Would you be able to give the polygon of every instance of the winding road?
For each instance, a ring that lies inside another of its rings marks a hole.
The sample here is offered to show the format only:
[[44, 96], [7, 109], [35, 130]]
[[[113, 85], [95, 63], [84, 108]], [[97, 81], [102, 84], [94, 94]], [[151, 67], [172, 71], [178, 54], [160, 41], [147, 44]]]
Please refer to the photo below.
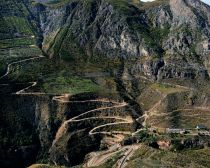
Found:
[[123, 152], [123, 151], [127, 149], [125, 147], [121, 147], [121, 145], [117, 144], [114, 145], [107, 150], [106, 151], [98, 152], [93, 152], [89, 154], [89, 156], [88, 160], [84, 165], [84, 167], [95, 167], [99, 166], [103, 164], [109, 159], [116, 154]]
[[[41, 54], [40, 56], [29, 58], [18, 61], [13, 62], [7, 65], [7, 69], [6, 73], [2, 76], [1, 75], [0, 79], [2, 79], [7, 76], [10, 72], [12, 66], [16, 64], [19, 64], [20, 63], [29, 61], [37, 59], [44, 58], [43, 54], [42, 56]], [[21, 90], [16, 92], [15, 94], [20, 95], [20, 94], [24, 94], [23, 92], [28, 89], [37, 85], [37, 82], [29, 82], [30, 85], [31, 83], [31, 85]], [[6, 85], [10, 85], [8, 84], [3, 84]]]
[[[96, 100], [79, 101], [75, 101], [76, 102], [88, 102], [88, 101], [92, 102], [96, 101], [97, 102], [99, 101], [104, 102], [108, 102], [113, 103], [113, 106], [103, 107], [97, 108], [83, 113], [70, 119], [65, 121], [61, 126], [57, 132], [56, 137], [54, 142], [55, 144], [57, 140], [61, 138], [61, 136], [65, 133], [67, 125], [70, 123], [87, 121], [87, 120], [108, 119], [114, 119], [117, 121], [113, 123], [103, 124], [96, 127], [95, 127], [89, 131], [89, 135], [102, 134], [110, 135], [115, 134], [120, 134], [131, 135], [131, 133], [127, 131], [114, 131], [110, 132], [102, 131], [97, 131], [97, 130], [107, 126], [119, 125], [124, 124], [129, 124], [133, 123], [133, 122], [132, 118], [127, 116], [128, 117], [114, 116], [103, 116], [85, 117], [85, 116], [98, 111], [106, 110], [116, 108], [121, 108], [127, 106], [127, 103], [123, 102], [121, 103], [117, 102], [104, 99], [100, 99]], [[57, 98], [53, 99], [58, 101], [58, 99]], [[62, 102], [64, 101], [60, 101], [60, 98], [59, 101]], [[74, 102], [74, 101], [70, 101], [70, 102]]]
[[[142, 124], [142, 126], [146, 127], [146, 122], [149, 117], [149, 114], [153, 115], [157, 115], [161, 116], [161, 114], [157, 114], [155, 113], [155, 109], [160, 105], [167, 96], [167, 94], [163, 94], [163, 97], [155, 104], [154, 105], [154, 106], [147, 111], [145, 111], [145, 113], [140, 117], [136, 119], [138, 121], [142, 119], [143, 118], [144, 120]], [[191, 87], [184, 86], [176, 84], [174, 84], [166, 82], [162, 82], [161, 84], [166, 85], [173, 87], [175, 87], [186, 90], [194, 91], [195, 89]], [[145, 80], [147, 80], [151, 82], [153, 82], [153, 81], [144, 76], [138, 76], [141, 78]], [[140, 132], [137, 129], [136, 133]], [[155, 91], [159, 92], [161, 91], [157, 90]], [[164, 116], [163, 113], [162, 115]], [[134, 132], [133, 134], [135, 134]]]
[[118, 160], [117, 165], [118, 168], [125, 168], [127, 164], [127, 162], [133, 155], [137, 149], [140, 149], [138, 148], [142, 145], [137, 144], [139, 145], [133, 145], [129, 146], [128, 150], [125, 152], [123, 157], [122, 158]]
[[[89, 135], [100, 134], [120, 134], [131, 134], [128, 132], [123, 132], [117, 131], [110, 133], [112, 132], [105, 132], [95, 131], [97, 130], [104, 127], [108, 126], [124, 124], [130, 124], [133, 122], [132, 118], [124, 118], [116, 116], [110, 116], [112, 117], [107, 116], [101, 117], [86, 117], [84, 116], [94, 112], [111, 109], [116, 108], [121, 108], [127, 106], [127, 103], [123, 102], [121, 103], [114, 101], [112, 101], [105, 99], [88, 100], [82, 101], [70, 101], [66, 98], [71, 95], [65, 94], [67, 95], [58, 96], [54, 96], [52, 100], [57, 101], [63, 103], [73, 103], [71, 102], [78, 103], [93, 102], [97, 102], [112, 103], [113, 105], [114, 106], [102, 107], [91, 110], [79, 115], [72, 118], [64, 122], [57, 132], [56, 139], [58, 139], [62, 133], [68, 123], [75, 122], [81, 122], [86, 120], [103, 119], [114, 119], [118, 122], [112, 123], [104, 124], [96, 127], [92, 129], [89, 133]], [[18, 61], [13, 62], [7, 65], [7, 69], [5, 74], [0, 77], [0, 79], [2, 79], [7, 76], [10, 72], [12, 67], [13, 66], [20, 63], [37, 59], [43, 58], [45, 56], [41, 55], [39, 56], [25, 59]], [[32, 95], [34, 94], [39, 95], [46, 94], [44, 93], [31, 93], [25, 92], [26, 90], [37, 85], [37, 84], [36, 80], [35, 82], [29, 82], [30, 86], [28, 86], [16, 92], [15, 94], [19, 95], [22, 94]], [[6, 84], [5, 84], [3, 85], [8, 85]]]
[[[126, 165], [126, 161], [132, 156], [134, 152], [137, 148], [133, 146], [123, 146], [123, 147], [118, 143], [122, 141], [122, 135], [124, 140], [124, 135], [131, 135], [133, 134], [129, 131], [113, 131], [115, 130], [103, 131], [107, 129], [101, 129], [108, 126], [122, 125], [127, 124], [132, 124], [133, 120], [131, 116], [127, 115], [128, 116], [106, 116], [110, 114], [108, 114], [104, 116], [100, 116], [101, 111], [104, 110], [109, 110], [105, 112], [107, 113], [111, 113], [110, 109], [120, 108], [125, 107], [128, 105], [126, 102], [119, 102], [113, 101], [106, 99], [86, 100], [84, 101], [69, 101], [67, 97], [68, 97], [68, 95], [65, 95], [61, 96], [56, 96], [52, 99], [61, 103], [70, 103], [75, 102], [73, 103], [95, 102], [110, 103], [110, 105], [109, 106], [101, 107], [85, 112], [70, 119], [65, 121], [58, 130], [56, 134], [55, 140], [53, 142], [52, 146], [55, 145], [58, 140], [66, 133], [68, 124], [73, 123], [79, 122], [83, 122], [89, 120], [100, 120], [98, 119], [108, 120], [112, 119], [115, 120], [110, 122], [112, 123], [102, 124], [97, 126], [93, 128], [89, 131], [89, 135], [91, 136], [97, 134], [101, 134], [105, 135], [110, 136], [116, 140], [114, 145], [111, 146], [108, 150], [100, 152], [94, 152], [90, 153], [86, 163], [85, 163], [84, 167], [91, 167], [98, 166], [103, 164], [109, 159], [119, 153], [125, 153], [122, 158], [126, 157], [121, 162], [120, 166], [118, 166], [118, 168], [122, 168]], [[99, 114], [95, 114], [95, 112], [98, 112]]]
[[[56, 134], [55, 139], [53, 142], [53, 145], [66, 133], [68, 124], [72, 123], [88, 121], [89, 120], [100, 120], [98, 119], [108, 120], [112, 119], [116, 121], [113, 122], [99, 125], [93, 128], [89, 132], [90, 136], [98, 134], [109, 135], [132, 135], [140, 131], [133, 133], [129, 131], [100, 131], [104, 127], [120, 125], [132, 124], [134, 122], [131, 116], [127, 115], [128, 116], [104, 116], [90, 115], [98, 112], [100, 115], [100, 111], [107, 110], [122, 108], [129, 105], [125, 102], [119, 102], [111, 100], [105, 99], [86, 100], [82, 101], [70, 101], [69, 99], [70, 95], [68, 94], [59, 96], [55, 96], [51, 99], [60, 103], [78, 103], [95, 102], [110, 103], [110, 106], [101, 107], [90, 110], [83, 113], [63, 122], [63, 123], [58, 130]], [[108, 150], [103, 152], [93, 154], [92, 158], [86, 163], [86, 167], [98, 166], [104, 163], [111, 157], [120, 152], [124, 152], [124, 155], [118, 160], [116, 164], [118, 168], [122, 168], [126, 167], [128, 161], [132, 156], [137, 149], [139, 149], [140, 145], [134, 145], [122, 147], [118, 146], [120, 144], [114, 144], [116, 145]], [[160, 105], [167, 95], [164, 94], [162, 98], [150, 109], [142, 116], [136, 120], [144, 118], [143, 126], [146, 126], [146, 122], [150, 114], [156, 115], [154, 112], [159, 105]], [[13, 62], [7, 65], [7, 70], [4, 75], [0, 77], [2, 79], [7, 76], [10, 72], [13, 65], [32, 60], [43, 58], [44, 56], [41, 55], [39, 56], [22, 60]], [[24, 94], [39, 95], [37, 94], [43, 95], [47, 93], [27, 93], [26, 90], [37, 85], [37, 81], [33, 82], [29, 82], [30, 86], [28, 86], [14, 93], [18, 95]], [[188, 90], [193, 90], [193, 88], [186, 87], [184, 86], [167, 83], [163, 83], [163, 84]], [[148, 79], [145, 76], [144, 79]], [[188, 108], [184, 110], [189, 110]]]
[[117, 155], [118, 153], [119, 157], [119, 158], [116, 163], [114, 167], [119, 168], [123, 168], [127, 165], [127, 161], [132, 157], [136, 150], [140, 148], [141, 144], [137, 144], [133, 145], [121, 146], [120, 144], [116, 144], [112, 146], [108, 149], [108, 150], [96, 152], [93, 152], [88, 155], [87, 160], [83, 167], [96, 167], [101, 165], [105, 163], [110, 159]]
[[0, 78], [1, 79], [7, 76], [10, 72], [11, 68], [13, 65], [28, 61], [34, 60], [37, 59], [42, 58], [45, 56], [41, 55], [40, 56], [29, 58], [18, 61], [13, 62], [7, 65], [7, 69], [6, 73], [2, 76]]
[[[142, 126], [146, 127], [146, 122], [149, 117], [150, 116], [148, 115], [153, 113], [153, 115], [155, 110], [160, 104], [161, 106], [162, 101], [167, 97], [167, 95], [163, 95], [163, 97], [155, 104], [154, 105], [152, 108], [147, 111], [140, 117], [136, 119], [137, 121], [143, 118], [144, 120], [142, 124]], [[138, 130], [137, 132], [139, 132]]]

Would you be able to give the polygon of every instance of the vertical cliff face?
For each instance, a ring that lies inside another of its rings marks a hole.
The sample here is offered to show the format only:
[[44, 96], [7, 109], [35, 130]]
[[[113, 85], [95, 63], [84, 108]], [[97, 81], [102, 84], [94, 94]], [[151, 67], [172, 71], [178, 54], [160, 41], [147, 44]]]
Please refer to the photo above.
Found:
[[[209, 61], [205, 52], [203, 43], [209, 38], [210, 30], [209, 22], [210, 18], [209, 14], [210, 8], [200, 1], [190, 0], [180, 0], [160, 1], [152, 3], [138, 5], [134, 4], [130, 1], [122, 0], [118, 2], [110, 0], [105, 0], [95, 1], [97, 0], [86, 1], [74, 0], [56, 4], [47, 4], [46, 1], [38, 1], [32, 4], [28, 1], [2, 1], [1, 22], [9, 28], [0, 28], [5, 37], [17, 37], [39, 35], [38, 43], [48, 55], [70, 61], [77, 60], [78, 54], [75, 52], [75, 47], [84, 52], [79, 54], [83, 56], [83, 64], [88, 60], [93, 60], [97, 56], [104, 58], [130, 58], [135, 60], [133, 68], [137, 72], [142, 72], [151, 78], [156, 79], [168, 78], [169, 76], [182, 78], [188, 76], [194, 76], [198, 77], [201, 73], [204, 78], [208, 76], [208, 67]], [[185, 75], [192, 70], [194, 75]], [[15, 25], [8, 23], [11, 21]], [[8, 6], [12, 7], [5, 10]]]
[[10, 96], [5, 97], [5, 95], [1, 95], [1, 101], [0, 105], [1, 109], [0, 117], [1, 122], [0, 123], [2, 129], [0, 131], [0, 138], [1, 142], [0, 153], [1, 167], [14, 167], [18, 165], [18, 167], [22, 167], [26, 165], [29, 165], [35, 161], [36, 156], [39, 149], [39, 145], [38, 134], [36, 129], [35, 118], [35, 107], [32, 99], [22, 97]]
[[[137, 34], [133, 34], [134, 32], [129, 29], [128, 23], [126, 23], [126, 19], [129, 17], [117, 12], [113, 5], [106, 1], [102, 0], [103, 1], [78, 1], [70, 3], [58, 9], [53, 9], [47, 8], [47, 13], [46, 18], [42, 17], [42, 27], [46, 38], [43, 44], [45, 50], [45, 48], [53, 52], [55, 46], [59, 45], [57, 40], [59, 39], [61, 43], [65, 39], [65, 35], [67, 35], [66, 37], [72, 34], [75, 39], [75, 42], [79, 43], [80, 46], [85, 48], [90, 44], [92, 52], [99, 52], [106, 56], [110, 56], [114, 57], [118, 55], [125, 56], [131, 55], [136, 56], [139, 54], [138, 43], [138, 39]], [[140, 13], [134, 6], [130, 6], [133, 13], [138, 17], [136, 13]], [[50, 33], [52, 39], [48, 39]], [[120, 48], [121, 48], [121, 52], [117, 53]], [[52, 48], [48, 47], [51, 43]], [[57, 37], [62, 36], [59, 38]]]
[[[103, 0], [97, 1], [93, 0], [91, 1], [71, 1], [58, 7], [46, 6], [42, 5], [43, 9], [39, 14], [40, 21], [44, 39], [43, 42], [43, 50], [53, 57], [66, 58], [73, 59], [75, 52], [70, 46], [73, 44], [82, 49], [87, 56], [91, 58], [97, 55], [104, 57], [114, 58], [116, 57], [131, 58], [136, 60], [134, 67], [138, 71], [142, 72], [152, 78], [167, 78], [171, 76], [183, 78], [184, 74], [178, 69], [184, 69], [187, 73], [192, 68], [195, 76], [202, 74], [207, 77], [207, 70], [204, 64], [206, 58], [203, 46], [203, 42], [207, 39], [210, 33], [209, 18], [209, 6], [199, 1], [190, 0], [186, 1], [182, 0], [172, 0], [154, 5], [151, 2], [151, 6], [136, 6], [129, 2], [124, 0], [117, 2], [109, 0]], [[158, 72], [153, 72], [154, 65]], [[161, 62], [165, 62], [163, 66], [159, 66]]]
[[[66, 106], [61, 107], [57, 106], [55, 102], [54, 104], [49, 96], [27, 96], [7, 95], [5, 98], [5, 95], [1, 95], [0, 112], [1, 110], [0, 117], [0, 124], [2, 129], [0, 129], [0, 141], [1, 139], [0, 153], [1, 167], [23, 167], [28, 166], [35, 162], [37, 158], [41, 159], [45, 159], [47, 153], [51, 145], [58, 126], [62, 119], [62, 117], [55, 117], [58, 111], [62, 113], [62, 109]], [[61, 109], [61, 111], [58, 110]]]
[[[90, 94], [85, 94], [84, 101], [79, 95], [72, 99], [65, 102], [54, 99], [54, 96], [46, 95], [29, 95], [7, 95], [6, 99], [4, 95], [0, 95], [1, 98], [4, 97], [0, 103], [0, 125], [2, 129], [0, 129], [0, 158], [2, 167], [22, 167], [28, 166], [38, 160], [56, 163], [62, 165], [76, 165], [82, 163], [86, 154], [100, 148], [102, 136], [98, 135], [89, 135], [90, 130], [98, 126], [109, 123], [116, 122], [114, 116], [125, 116], [130, 114], [126, 113], [127, 109], [123, 106], [119, 108], [114, 108], [119, 103], [101, 99]], [[65, 122], [81, 114], [81, 118], [79, 117], [69, 124], [65, 124]], [[125, 127], [129, 129], [132, 127], [132, 123]], [[83, 119], [83, 113], [87, 113]], [[112, 119], [105, 119], [109, 116]]]

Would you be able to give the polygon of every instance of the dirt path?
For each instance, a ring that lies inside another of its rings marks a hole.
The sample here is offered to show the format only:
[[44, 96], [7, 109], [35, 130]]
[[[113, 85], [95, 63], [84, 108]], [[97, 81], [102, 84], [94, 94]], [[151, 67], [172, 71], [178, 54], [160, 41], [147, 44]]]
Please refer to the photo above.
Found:
[[121, 146], [120, 144], [115, 144], [107, 150], [106, 151], [98, 152], [93, 152], [88, 155], [88, 158], [86, 162], [83, 167], [96, 167], [101, 165], [118, 154], [119, 154], [120, 158], [116, 163], [114, 167], [120, 168], [124, 168], [127, 164], [127, 161], [132, 157], [134, 153], [141, 145], [138, 144], [136, 145]]
[[85, 163], [83, 167], [94, 167], [99, 166], [103, 164], [109, 159], [116, 154], [121, 152], [126, 149], [121, 147], [121, 145], [117, 144], [114, 145], [107, 150], [106, 151], [98, 152], [93, 152], [89, 154], [89, 158], [87, 162]]
[[[99, 132], [93, 132], [96, 130], [103, 127], [111, 125], [115, 125], [131, 123], [133, 122], [132, 119], [126, 119], [119, 117], [95, 117], [81, 118], [90, 113], [92, 113], [98, 111], [116, 108], [120, 108], [128, 105], [124, 102], [121, 103], [108, 100], [104, 99], [97, 99], [99, 100], [95, 100], [77, 101], [73, 101], [75, 103], [78, 102], [78, 103], [93, 102], [98, 102], [113, 103], [114, 105], [110, 107], [103, 107], [88, 111], [84, 113], [74, 117], [64, 122], [61, 127], [58, 131], [59, 134], [64, 131], [60, 131], [62, 130], [66, 130], [64, 129], [67, 124], [71, 122], [81, 122], [86, 120], [99, 119], [111, 119], [120, 120], [120, 122], [111, 123], [107, 124], [101, 125], [92, 129], [89, 134], [91, 135], [101, 133]], [[6, 73], [2, 76], [0, 78], [1, 79], [7, 76], [10, 72], [11, 68], [13, 65], [28, 61], [36, 59], [43, 58], [44, 56], [40, 55], [42, 56], [39, 56], [22, 60], [13, 62], [9, 64], [8, 64]], [[28, 89], [37, 85], [37, 82], [30, 82], [31, 85], [16, 92], [15, 94], [18, 95], [45, 95], [45, 93], [42, 93], [24, 92]], [[73, 102], [71, 101], [70, 101], [66, 98], [70, 95], [64, 95], [60, 96], [54, 96], [52, 100], [58, 101], [62, 103], [69, 103]], [[56, 137], [59, 137], [57, 134]], [[102, 133], [105, 134], [105, 132]]]
[[75, 103], [79, 103], [94, 102], [99, 102], [110, 103], [108, 102], [115, 104], [119, 104], [119, 102], [103, 98], [101, 99], [84, 100], [82, 101], [70, 101], [69, 98], [71, 95], [69, 94], [63, 94], [65, 95], [58, 96], [54, 96], [52, 100], [57, 101], [61, 103], [73, 103], [71, 102]]
[[146, 122], [149, 117], [149, 114], [156, 114], [154, 112], [155, 110], [162, 102], [167, 96], [168, 95], [164, 95], [154, 106], [147, 111], [145, 111], [145, 112], [142, 116], [137, 119], [138, 120], [142, 119], [143, 117], [144, 120], [142, 124], [142, 126], [146, 127]]
[[[7, 69], [6, 73], [2, 76], [0, 78], [1, 79], [7, 76], [10, 72], [11, 68], [13, 65], [28, 61], [34, 60], [37, 59], [44, 58], [43, 54], [42, 56], [41, 54], [40, 56], [29, 58], [18, 61], [13, 62], [7, 65]], [[30, 82], [31, 85], [21, 90], [16, 92], [15, 94], [20, 95], [20, 94], [24, 94], [23, 92], [28, 89], [37, 85], [37, 82]], [[35, 93], [38, 94], [42, 94], [40, 93]], [[29, 93], [27, 94], [31, 94], [33, 93]]]
[[117, 164], [117, 168], [125, 168], [127, 164], [127, 161], [132, 157], [136, 150], [140, 148], [140, 145], [131, 145], [133, 146], [129, 146], [128, 150], [124, 153], [124, 156], [120, 159], [118, 160]]
[[1, 79], [5, 77], [9, 74], [10, 70], [13, 65], [28, 61], [37, 59], [45, 57], [42, 55], [39, 56], [31, 58], [29, 58], [22, 60], [13, 62], [7, 65], [7, 69], [6, 73], [2, 76], [0, 78]]
[[[198, 110], [203, 111], [210, 112], [210, 108], [208, 107], [195, 107], [191, 108], [182, 108], [178, 109], [165, 113], [154, 113], [149, 116], [167, 116], [172, 114], [170, 113], [181, 111], [189, 111]], [[199, 116], [203, 114], [193, 114], [185, 115], [187, 114], [183, 115], [184, 116], [190, 116], [188, 117], [193, 116]], [[209, 113], [208, 115], [210, 115]]]
[[[94, 112], [100, 111], [103, 110], [111, 109], [116, 108], [121, 108], [127, 106], [127, 103], [123, 102], [121, 103], [117, 103], [119, 104], [108, 107], [102, 107], [91, 110], [74, 117], [64, 122], [61, 126], [57, 132], [54, 144], [58, 139], [60, 139], [63, 134], [65, 133], [67, 125], [70, 123], [77, 122], [81, 122], [89, 120], [100, 119], [113, 119], [117, 120], [116, 122], [112, 123], [105, 124], [94, 127], [91, 131], [90, 129], [89, 135], [100, 134], [105, 134], [109, 135], [114, 134], [131, 134], [130, 132], [120, 131], [122, 132], [118, 131], [107, 132], [105, 131], [96, 131], [96, 130], [107, 126], [125, 124], [129, 124], [133, 123], [133, 122], [132, 118], [126, 117], [128, 118], [124, 118], [119, 116], [110, 116], [92, 117], [85, 117], [85, 115], [90, 114]], [[106, 102], [108, 101], [106, 100], [102, 100]], [[100, 100], [96, 100], [94, 101], [98, 101]], [[93, 101], [92, 99], [91, 101]], [[83, 100], [82, 102], [84, 102]], [[82, 118], [83, 117], [85, 118]]]
[[[127, 106], [127, 103], [123, 102], [116, 102], [105, 99], [100, 99], [96, 100], [78, 101], [75, 102], [97, 102], [99, 101], [109, 103], [109, 102], [113, 104], [112, 106], [96, 108], [96, 109], [91, 110], [79, 115], [72, 118], [64, 122], [58, 130], [54, 141], [53, 142], [52, 146], [66, 133], [67, 129], [66, 129], [68, 124], [76, 122], [81, 122], [89, 120], [95, 120], [102, 119], [106, 120], [110, 119], [114, 119], [115, 121], [111, 123], [105, 124], [100, 125], [95, 127], [91, 130], [89, 131], [89, 135], [101, 134], [109, 136], [112, 136], [112, 142], [115, 138], [115, 142], [108, 150], [100, 152], [93, 152], [88, 155], [89, 158], [88, 158], [86, 163], [85, 163], [84, 167], [92, 167], [101, 165], [114, 156], [118, 153], [122, 152], [126, 152], [130, 148], [129, 146], [123, 147], [122, 148], [119, 144], [124, 137], [124, 135], [131, 135], [131, 132], [127, 131], [99, 131], [99, 129], [103, 128], [103, 127], [116, 125], [125, 124], [129, 124], [133, 123], [133, 121], [132, 117], [113, 116], [109, 116], [87, 117], [86, 115], [99, 111], [104, 110], [116, 108], [121, 108]], [[62, 103], [64, 102], [57, 98], [59, 97], [55, 97], [54, 100], [56, 100]], [[129, 156], [126, 157], [129, 158]], [[132, 150], [133, 152], [133, 147]]]
[[196, 90], [194, 88], [180, 85], [176, 84], [166, 83], [168, 82], [163, 82], [162, 84], [168, 85], [172, 87], [175, 87], [187, 90]]
[[16, 92], [15, 94], [19, 95], [26, 90], [37, 85], [37, 82], [31, 82], [31, 85], [21, 90]]
[[[145, 112], [142, 116], [137, 119], [138, 120], [143, 118], [144, 120], [142, 124], [142, 126], [146, 127], [144, 126], [146, 126], [146, 122], [150, 115], [151, 117], [151, 115], [155, 116], [153, 115], [158, 116], [164, 116], [168, 114], [156, 114], [155, 111], [156, 108], [161, 105], [162, 101], [167, 97], [167, 94], [163, 94], [163, 97], [151, 108], [147, 111], [145, 111]], [[194, 88], [190, 87], [183, 86], [181, 85], [168, 83], [166, 82], [162, 82], [162, 84], [172, 86], [170, 87], [174, 87], [181, 88], [187, 90], [195, 90]], [[151, 80], [143, 76], [139, 76], [142, 78], [146, 80], [148, 80], [152, 82]], [[158, 89], [157, 91], [159, 92]]]
[[119, 118], [117, 117], [112, 117], [117, 120], [121, 120], [121, 122], [110, 123], [101, 125], [94, 128], [89, 132], [89, 135], [102, 134], [120, 134], [131, 135], [131, 132], [125, 131], [117, 131], [107, 132], [95, 131], [98, 129], [108, 126], [118, 125], [125, 124], [129, 124], [133, 123], [133, 120], [128, 118], [128, 119]]
[[[161, 84], [167, 85], [172, 87], [176, 87], [188, 90], [196, 90], [194, 88], [181, 85], [169, 83], [167, 82], [161, 82]], [[141, 78], [150, 82], [155, 82], [155, 81], [150, 79], [145, 76], [141, 76], [143, 75], [139, 76]]]
[[84, 116], [85, 115], [92, 113], [96, 111], [107, 110], [108, 109], [119, 108], [124, 107], [128, 105], [126, 102], [121, 102], [123, 103], [119, 103], [116, 105], [108, 107], [102, 107], [91, 110], [86, 112], [74, 117], [69, 120], [66, 121], [66, 123], [71, 122], [73, 120], [77, 120], [79, 118]]

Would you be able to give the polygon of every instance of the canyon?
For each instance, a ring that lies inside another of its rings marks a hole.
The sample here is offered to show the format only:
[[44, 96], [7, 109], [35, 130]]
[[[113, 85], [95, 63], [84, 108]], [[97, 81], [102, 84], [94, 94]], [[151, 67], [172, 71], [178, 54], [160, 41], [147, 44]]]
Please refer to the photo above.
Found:
[[[1, 0], [0, 5], [0, 34], [0, 167], [29, 167], [33, 168], [50, 167], [117, 167], [121, 168], [142, 166], [149, 167], [163, 167], [170, 166], [174, 168], [173, 161], [180, 167], [204, 167], [208, 166], [209, 148], [210, 144], [208, 132], [210, 128], [210, 95], [209, 74], [210, 52], [207, 46], [210, 35], [210, 7], [198, 0], [159, 0], [145, 3], [133, 0], [57, 0], [53, 1], [43, 0]], [[167, 134], [166, 129], [184, 129], [187, 133], [183, 134]], [[194, 129], [199, 125], [205, 125], [206, 132]], [[185, 159], [179, 163], [175, 161], [180, 157]], [[199, 154], [203, 156], [200, 160], [194, 156]]]

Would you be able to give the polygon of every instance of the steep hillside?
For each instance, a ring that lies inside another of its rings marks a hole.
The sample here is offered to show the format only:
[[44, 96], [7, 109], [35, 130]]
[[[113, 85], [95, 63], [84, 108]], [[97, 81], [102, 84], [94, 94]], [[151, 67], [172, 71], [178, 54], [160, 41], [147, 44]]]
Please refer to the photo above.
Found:
[[19, 37], [31, 36], [35, 34], [35, 31], [36, 27], [32, 20], [31, 20], [29, 11], [23, 2], [23, 1], [2, 0], [0, 6], [0, 22], [2, 27], [0, 27], [0, 39], [5, 39]]
[[[86, 59], [93, 61], [95, 57], [107, 58], [123, 58], [136, 60], [131, 69], [137, 73], [142, 72], [151, 78], [158, 79], [174, 77], [185, 78], [193, 78], [198, 77], [207, 78], [208, 74], [208, 68], [206, 62], [208, 60], [203, 43], [208, 39], [210, 33], [209, 18], [210, 7], [199, 1], [185, 1], [181, 0], [161, 1], [136, 5], [125, 0], [111, 1], [113, 0], [85, 1], [74, 0], [74, 1], [65, 2], [64, 6], [56, 5], [46, 6], [44, 11], [40, 13], [41, 23], [41, 27], [44, 34], [43, 50], [52, 56], [62, 58], [69, 61], [74, 60], [75, 51], [75, 47], [80, 48], [85, 55], [80, 59], [87, 63]], [[73, 48], [71, 44], [75, 44]]]
[[[210, 86], [209, 82], [210, 68], [210, 53], [207, 49], [210, 32], [210, 7], [198, 0], [158, 0], [146, 3], [136, 0], [1, 0], [0, 5], [0, 118], [0, 167], [27, 167], [34, 163], [39, 163], [30, 167], [55, 167], [59, 166], [98, 167], [137, 167], [142, 165], [146, 167], [164, 167], [175, 164], [180, 167], [199, 166], [206, 167], [210, 144], [209, 140], [210, 118]], [[204, 125], [204, 130], [194, 129], [200, 125]], [[203, 158], [196, 158], [197, 154], [202, 154]], [[178, 158], [186, 159], [178, 163]], [[170, 133], [171, 129], [176, 133]]]
[[39, 48], [35, 46], [38, 42], [37, 35], [39, 31], [38, 26], [37, 28], [38, 23], [35, 19], [32, 14], [29, 10], [25, 2], [26, 1], [12, 0], [2, 0], [0, 4], [0, 74], [3, 74], [5, 72], [7, 64], [15, 60], [19, 60], [23, 58], [30, 57], [37, 55], [41, 53]]

